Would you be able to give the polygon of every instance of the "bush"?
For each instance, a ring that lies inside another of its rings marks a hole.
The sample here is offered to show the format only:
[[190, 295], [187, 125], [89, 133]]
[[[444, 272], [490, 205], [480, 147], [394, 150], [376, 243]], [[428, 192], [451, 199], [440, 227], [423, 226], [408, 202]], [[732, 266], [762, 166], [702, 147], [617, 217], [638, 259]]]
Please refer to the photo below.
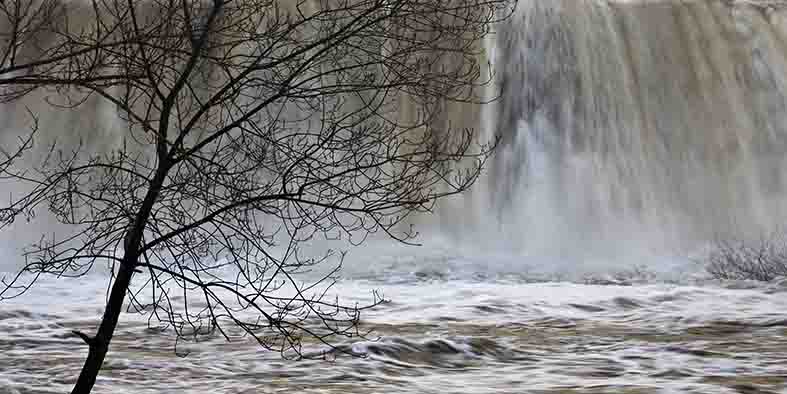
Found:
[[787, 232], [776, 232], [770, 236], [762, 238], [756, 241], [748, 241], [736, 239], [717, 239], [714, 243], [704, 262], [707, 272], [717, 279], [770, 281], [782, 276], [787, 276]]

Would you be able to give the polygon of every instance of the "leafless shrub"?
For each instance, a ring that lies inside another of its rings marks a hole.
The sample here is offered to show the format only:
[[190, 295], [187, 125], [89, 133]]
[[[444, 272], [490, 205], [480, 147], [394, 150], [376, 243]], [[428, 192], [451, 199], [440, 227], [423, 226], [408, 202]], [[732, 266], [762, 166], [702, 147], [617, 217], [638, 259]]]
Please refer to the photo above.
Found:
[[736, 239], [716, 239], [713, 243], [711, 249], [703, 261], [707, 270], [714, 278], [729, 280], [746, 280], [769, 281], [781, 276], [787, 276], [787, 235], [783, 232], [776, 232], [755, 241], [748, 241]]

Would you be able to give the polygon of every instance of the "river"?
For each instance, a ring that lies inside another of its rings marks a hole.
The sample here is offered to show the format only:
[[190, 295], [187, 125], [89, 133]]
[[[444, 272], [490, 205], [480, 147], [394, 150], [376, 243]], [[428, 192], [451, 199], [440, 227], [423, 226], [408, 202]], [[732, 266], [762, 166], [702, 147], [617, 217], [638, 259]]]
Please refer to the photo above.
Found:
[[[125, 312], [97, 383], [95, 393], [261, 393], [265, 392], [354, 393], [787, 393], [787, 280], [770, 283], [713, 281], [700, 271], [681, 271], [679, 276], [653, 273], [644, 267], [637, 271], [614, 269], [578, 277], [549, 278], [549, 274], [513, 272], [505, 268], [510, 264], [499, 257], [453, 252], [448, 247], [417, 250], [376, 246], [374, 269], [363, 263], [369, 256], [348, 257], [346, 272], [332, 290], [346, 302], [370, 300], [372, 290], [378, 290], [388, 302], [362, 315], [362, 328], [372, 330], [365, 340], [336, 343], [338, 349], [319, 359], [286, 360], [277, 352], [265, 351], [247, 337], [226, 342], [220, 335], [195, 341], [176, 341], [171, 331], [162, 331], [143, 316]], [[102, 275], [97, 274], [74, 280], [45, 280], [25, 297], [4, 303], [0, 313], [0, 386], [3, 393], [60, 393], [70, 390], [87, 350], [71, 330], [93, 331], [102, 311], [106, 282]], [[306, 340], [306, 355], [330, 349]], [[339, 350], [352, 350], [366, 357], [348, 356]]]

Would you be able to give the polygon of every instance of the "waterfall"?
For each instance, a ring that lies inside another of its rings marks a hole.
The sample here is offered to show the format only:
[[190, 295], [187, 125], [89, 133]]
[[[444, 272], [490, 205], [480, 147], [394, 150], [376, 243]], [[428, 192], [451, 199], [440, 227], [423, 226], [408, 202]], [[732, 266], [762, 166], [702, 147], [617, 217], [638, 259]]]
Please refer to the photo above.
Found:
[[[499, 146], [484, 175], [467, 197], [442, 203], [439, 219], [443, 230], [475, 239], [486, 246], [530, 254], [561, 256], [615, 256], [637, 250], [658, 254], [691, 251], [716, 236], [756, 236], [782, 227], [787, 213], [786, 190], [787, 116], [787, 4], [774, 0], [520, 0], [515, 14], [485, 44], [495, 79], [488, 95], [500, 95], [493, 105], [448, 104], [438, 121], [447, 128], [475, 127], [480, 142], [500, 138]], [[85, 144], [89, 150], [110, 149], [120, 143], [112, 106], [93, 98], [75, 111], [41, 104], [53, 94], [43, 90], [17, 103], [3, 105], [0, 143], [11, 144], [30, 127], [26, 106], [36, 113], [45, 133], [35, 149], [45, 152], [53, 138], [61, 144]], [[400, 107], [402, 119], [412, 117], [412, 108]], [[1, 234], [5, 244], [20, 235]], [[417, 219], [419, 226], [431, 222], [426, 219]], [[484, 68], [482, 79], [491, 74]]]
[[566, 255], [614, 255], [637, 247], [655, 253], [686, 251], [716, 236], [752, 236], [781, 227], [787, 211], [785, 157], [787, 150], [787, 5], [774, 1], [722, 1], [524, 0], [492, 45], [501, 99], [485, 113], [487, 134], [500, 137], [501, 145], [484, 181], [474, 192], [484, 234], [527, 252]]

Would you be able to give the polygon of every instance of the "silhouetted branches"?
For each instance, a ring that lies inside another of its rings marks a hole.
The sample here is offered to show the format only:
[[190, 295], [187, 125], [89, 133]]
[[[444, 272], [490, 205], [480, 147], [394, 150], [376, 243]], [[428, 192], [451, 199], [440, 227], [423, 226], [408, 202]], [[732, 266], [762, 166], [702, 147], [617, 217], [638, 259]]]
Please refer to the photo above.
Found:
[[770, 281], [779, 277], [787, 276], [787, 239], [783, 232], [776, 232], [755, 241], [747, 241], [735, 239], [718, 239], [714, 242], [710, 251], [704, 261], [707, 271], [714, 277], [718, 279], [747, 280]]
[[[382, 301], [376, 296], [365, 306], [347, 305], [327, 296], [345, 254], [333, 251], [306, 257], [301, 244], [317, 238], [358, 243], [377, 232], [409, 244], [415, 235], [408, 223], [410, 215], [431, 212], [436, 200], [464, 191], [476, 180], [494, 145], [476, 141], [473, 131], [444, 117], [444, 108], [451, 103], [482, 102], [479, 91], [492, 77], [481, 72], [482, 40], [496, 21], [511, 12], [509, 1], [359, 0], [287, 1], [255, 0], [224, 1], [140, 2], [112, 0], [67, 6], [59, 2], [9, 2], [0, 7], [10, 21], [1, 38], [4, 42], [0, 84], [9, 86], [0, 99], [14, 100], [38, 88], [53, 88], [65, 105], [80, 106], [93, 96], [115, 107], [114, 123], [123, 127], [122, 143], [104, 152], [54, 146], [39, 164], [23, 173], [5, 171], [33, 190], [12, 198], [5, 210], [11, 217], [44, 207], [73, 231], [42, 238], [26, 250], [24, 273], [79, 277], [99, 263], [109, 266], [114, 277], [107, 308], [96, 337], [78, 333], [91, 349], [74, 393], [90, 391], [128, 293], [127, 307], [171, 327], [180, 336], [220, 334], [229, 339], [241, 331], [265, 347], [301, 357], [304, 336], [329, 345], [338, 338], [358, 336], [359, 312]], [[18, 279], [7, 282], [0, 298], [17, 296], [29, 287]], [[331, 267], [322, 275], [304, 273], [323, 266]], [[86, 23], [73, 25], [79, 14]], [[9, 160], [24, 153], [24, 145]]]

